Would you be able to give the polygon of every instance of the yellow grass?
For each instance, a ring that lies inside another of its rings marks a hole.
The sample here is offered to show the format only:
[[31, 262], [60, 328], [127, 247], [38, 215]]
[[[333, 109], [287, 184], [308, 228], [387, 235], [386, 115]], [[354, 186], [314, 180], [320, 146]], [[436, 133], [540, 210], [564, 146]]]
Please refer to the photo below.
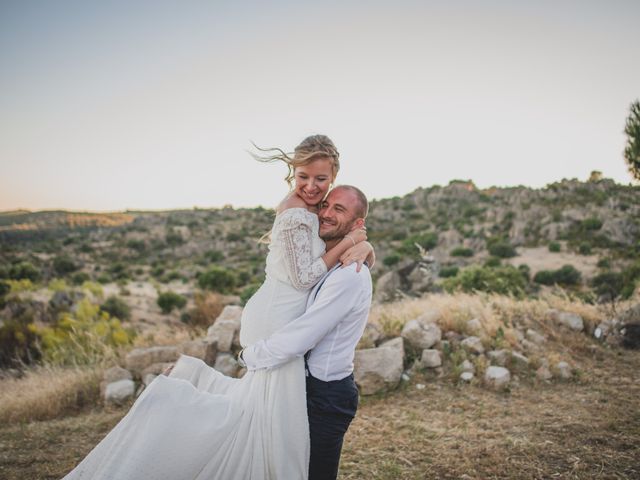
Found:
[[99, 397], [99, 384], [102, 370], [97, 367], [72, 368], [50, 367], [41, 367], [26, 371], [23, 377], [18, 379], [10, 378], [0, 380], [0, 423], [7, 423], [51, 419], [77, 410], [87, 405], [94, 405]]

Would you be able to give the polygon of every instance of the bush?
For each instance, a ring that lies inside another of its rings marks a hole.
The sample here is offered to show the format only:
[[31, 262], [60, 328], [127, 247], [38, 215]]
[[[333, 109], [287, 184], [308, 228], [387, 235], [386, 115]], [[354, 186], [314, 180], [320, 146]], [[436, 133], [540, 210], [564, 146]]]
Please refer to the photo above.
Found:
[[41, 355], [38, 345], [39, 339], [35, 326], [29, 316], [25, 316], [20, 318], [14, 318], [4, 321], [0, 326], [0, 368], [4, 368], [16, 366], [20, 364], [30, 364], [40, 359]]
[[213, 266], [204, 272], [198, 275], [198, 284], [202, 289], [216, 291], [222, 293], [230, 293], [236, 286], [237, 282], [237, 278], [234, 272], [225, 268], [217, 266]]
[[548, 250], [551, 252], [556, 253], [561, 251], [561, 246], [559, 242], [550, 242], [548, 245]]
[[457, 276], [444, 280], [443, 285], [447, 291], [461, 290], [467, 292], [482, 291], [515, 296], [520, 297], [524, 294], [527, 283], [526, 279], [520, 270], [510, 265], [502, 267], [488, 268], [474, 265], [459, 272]]
[[395, 265], [401, 260], [401, 256], [399, 254], [395, 253], [385, 257], [383, 260], [383, 264], [386, 266], [391, 267]]
[[469, 248], [461, 247], [457, 247], [451, 251], [449, 255], [456, 257], [471, 257], [475, 254], [474, 253], [473, 249]]
[[417, 256], [419, 254], [419, 250], [416, 246], [416, 244], [421, 246], [424, 250], [429, 250], [435, 247], [438, 242], [438, 237], [437, 233], [431, 232], [426, 232], [424, 233], [412, 235], [404, 240], [401, 246], [398, 250], [399, 253], [413, 256]]
[[216, 250], [211, 250], [205, 253], [205, 257], [208, 261], [212, 263], [216, 263], [222, 261], [225, 257], [223, 252]]
[[611, 263], [609, 259], [607, 258], [600, 258], [597, 263], [597, 267], [603, 269], [608, 269], [611, 267]]
[[591, 253], [591, 244], [588, 242], [583, 242], [579, 245], [578, 250], [578, 252], [583, 255], [590, 255]]
[[621, 295], [624, 287], [624, 278], [621, 272], [602, 272], [591, 279], [591, 284], [598, 296], [604, 297], [610, 300], [613, 300]]
[[166, 235], [165, 240], [167, 244], [168, 245], [172, 247], [178, 246], [183, 244], [184, 240], [181, 234], [178, 232], [172, 230]]
[[140, 254], [144, 252], [146, 249], [146, 244], [144, 240], [130, 239], [126, 244], [127, 248], [131, 249], [135, 251]]
[[505, 241], [498, 241], [494, 243], [491, 243], [488, 247], [489, 253], [493, 256], [501, 258], [510, 258], [518, 255], [515, 249], [512, 245]]
[[497, 257], [493, 256], [491, 256], [484, 262], [484, 266], [487, 267], [497, 267], [501, 266], [501, 259]]
[[459, 267], [455, 266], [451, 266], [447, 267], [442, 267], [438, 275], [442, 278], [447, 278], [454, 277], [458, 274], [459, 270]]
[[537, 283], [545, 285], [552, 285], [556, 284], [566, 286], [572, 286], [580, 284], [581, 276], [580, 272], [571, 265], [564, 265], [562, 268], [553, 271], [545, 270], [537, 272], [533, 280]]
[[42, 351], [43, 359], [48, 363], [59, 365], [74, 365], [95, 364], [107, 359], [116, 358], [118, 348], [132, 343], [135, 333], [122, 327], [120, 320], [110, 317], [108, 313], [100, 310], [100, 306], [92, 304], [88, 299], [83, 299], [78, 303], [78, 307], [75, 313], [62, 313], [53, 327], [36, 327], [36, 332], [42, 339]]
[[100, 307], [100, 311], [106, 312], [112, 317], [117, 318], [121, 320], [130, 320], [130, 309], [125, 301], [116, 296], [109, 296], [106, 300]]
[[15, 280], [21, 280], [26, 279], [32, 282], [37, 282], [40, 277], [40, 272], [32, 263], [25, 261], [12, 265], [9, 270], [9, 278]]
[[185, 297], [181, 295], [171, 291], [167, 291], [159, 294], [157, 302], [163, 313], [167, 314], [171, 312], [174, 308], [181, 309], [186, 305], [187, 301]]
[[81, 285], [86, 282], [90, 280], [90, 278], [91, 278], [89, 274], [85, 272], [76, 272], [72, 277], [72, 283], [76, 285]]
[[207, 327], [211, 325], [220, 314], [224, 307], [221, 295], [214, 292], [196, 292], [194, 296], [195, 307], [180, 318], [183, 322], [194, 326]]
[[600, 230], [603, 224], [603, 222], [599, 219], [595, 217], [591, 217], [593, 218], [588, 218], [583, 220], [582, 222], [582, 226], [584, 230], [591, 231], [595, 231]]
[[67, 255], [62, 255], [54, 258], [53, 263], [53, 268], [55, 272], [59, 275], [63, 276], [74, 271], [78, 269], [78, 267], [72, 259]]

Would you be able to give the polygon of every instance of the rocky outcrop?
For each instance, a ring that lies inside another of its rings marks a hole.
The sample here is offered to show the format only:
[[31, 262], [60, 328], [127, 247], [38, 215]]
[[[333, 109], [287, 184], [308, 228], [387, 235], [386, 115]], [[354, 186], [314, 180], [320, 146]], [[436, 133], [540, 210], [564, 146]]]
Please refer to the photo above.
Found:
[[356, 383], [363, 395], [368, 395], [396, 387], [400, 382], [403, 371], [403, 364], [404, 360], [403, 356], [402, 337], [387, 345], [376, 348], [359, 350], [355, 352], [354, 365], [354, 375]]

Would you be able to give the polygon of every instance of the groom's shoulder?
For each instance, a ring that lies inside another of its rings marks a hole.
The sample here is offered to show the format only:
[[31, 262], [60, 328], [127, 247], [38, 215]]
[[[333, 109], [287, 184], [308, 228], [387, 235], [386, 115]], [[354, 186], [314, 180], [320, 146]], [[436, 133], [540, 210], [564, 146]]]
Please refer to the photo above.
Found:
[[331, 280], [337, 283], [344, 283], [354, 286], [361, 286], [365, 288], [371, 288], [371, 277], [369, 269], [366, 265], [362, 266], [359, 272], [357, 270], [357, 265], [354, 263], [346, 267], [337, 267], [335, 271], [329, 277], [327, 281]]

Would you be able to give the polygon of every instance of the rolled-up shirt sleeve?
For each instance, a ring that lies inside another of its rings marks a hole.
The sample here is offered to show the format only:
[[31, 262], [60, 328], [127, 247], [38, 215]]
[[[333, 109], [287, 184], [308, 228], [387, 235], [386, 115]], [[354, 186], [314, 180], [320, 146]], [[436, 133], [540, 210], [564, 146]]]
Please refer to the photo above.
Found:
[[302, 357], [310, 350], [339, 323], [347, 317], [356, 304], [359, 293], [359, 283], [355, 281], [345, 282], [332, 281], [331, 275], [319, 291], [317, 297], [314, 302], [304, 314], [289, 323], [265, 339], [248, 346], [243, 350], [242, 357], [248, 370], [269, 369], [283, 364], [297, 357]]

